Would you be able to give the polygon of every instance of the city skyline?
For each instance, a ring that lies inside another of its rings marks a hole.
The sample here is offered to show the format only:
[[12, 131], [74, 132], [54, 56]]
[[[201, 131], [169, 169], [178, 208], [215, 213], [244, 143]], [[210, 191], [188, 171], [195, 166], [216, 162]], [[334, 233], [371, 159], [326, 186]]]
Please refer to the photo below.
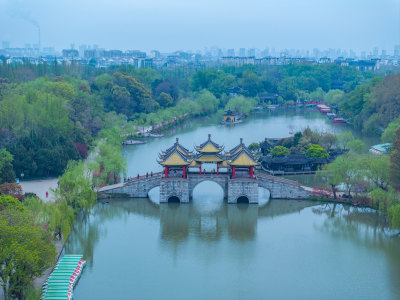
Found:
[[215, 46], [227, 49], [251, 48], [300, 49], [312, 51], [313, 48], [326, 49], [330, 48], [352, 50], [358, 53], [378, 47], [392, 53], [394, 45], [400, 44], [400, 2], [395, 0], [377, 1], [373, 0], [367, 1], [354, 0], [348, 3], [343, 0], [337, 1], [326, 1], [322, 4], [315, 0], [304, 1], [300, 3], [289, 0], [279, 2], [251, 0], [245, 4], [237, 1], [229, 2], [222, 0], [215, 3], [207, 0], [200, 3], [196, 2], [177, 0], [161, 3], [154, 0], [144, 3], [121, 0], [109, 1], [86, 1], [82, 3], [75, 0], [54, 3], [44, 0], [39, 0], [32, 3], [25, 0], [0, 0], [0, 12], [1, 40], [8, 41], [12, 47], [22, 47], [26, 44], [39, 44], [39, 28], [42, 47], [53, 46], [58, 50], [70, 48], [70, 44], [74, 43], [77, 47], [82, 44], [97, 44], [107, 49], [140, 49], [149, 52], [155, 48], [163, 52], [179, 50], [201, 50]]

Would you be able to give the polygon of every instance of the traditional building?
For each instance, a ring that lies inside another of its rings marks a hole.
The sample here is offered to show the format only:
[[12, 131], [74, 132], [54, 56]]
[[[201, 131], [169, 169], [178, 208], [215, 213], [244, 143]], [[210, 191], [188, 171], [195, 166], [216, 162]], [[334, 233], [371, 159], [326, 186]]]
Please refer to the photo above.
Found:
[[229, 109], [227, 110], [226, 110], [224, 115], [223, 118], [223, 122], [226, 123], [232, 123], [236, 122], [237, 116], [238, 118], [238, 113], [235, 111], [233, 111]]
[[158, 163], [164, 167], [165, 178], [168, 178], [169, 174], [173, 177], [180, 177], [187, 178], [187, 168], [192, 162], [193, 157], [193, 153], [181, 145], [178, 138], [176, 138], [176, 142], [171, 147], [159, 154], [159, 158]]
[[244, 144], [242, 139], [240, 139], [240, 144], [238, 145], [228, 152], [222, 153], [224, 147], [211, 140], [211, 134], [208, 135], [208, 140], [198, 146], [195, 147], [196, 153], [191, 152], [180, 144], [178, 138], [173, 146], [162, 152], [159, 156], [158, 163], [164, 167], [165, 178], [171, 177], [186, 178], [188, 173], [188, 168], [199, 168], [199, 173], [202, 174], [202, 165], [212, 163], [216, 164], [217, 168], [216, 173], [219, 176], [221, 167], [227, 169], [226, 174], [230, 175], [232, 179], [239, 178], [254, 178], [254, 167], [259, 165], [254, 155]]
[[259, 165], [254, 155], [245, 145], [242, 138], [240, 140], [240, 144], [235, 147], [228, 152], [225, 153], [226, 163], [231, 169], [232, 175], [232, 179], [235, 179], [237, 177], [248, 177], [248, 173], [251, 179], [255, 178], [254, 177], [254, 167]]
[[197, 154], [195, 155], [193, 161], [195, 162], [190, 166], [199, 167], [200, 169], [200, 175], [202, 171], [201, 165], [204, 163], [213, 163], [217, 164], [217, 174], [219, 174], [219, 169], [218, 164], [219, 164], [225, 160], [225, 156], [221, 153], [224, 149], [224, 147], [216, 143], [211, 140], [211, 134], [208, 134], [208, 140], [200, 145], [201, 146], [196, 146], [196, 148]]

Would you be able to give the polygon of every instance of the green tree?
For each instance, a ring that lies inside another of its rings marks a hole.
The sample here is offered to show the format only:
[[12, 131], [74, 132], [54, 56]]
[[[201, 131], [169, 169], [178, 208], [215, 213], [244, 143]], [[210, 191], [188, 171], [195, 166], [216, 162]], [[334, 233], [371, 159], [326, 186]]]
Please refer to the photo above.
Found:
[[394, 142], [392, 151], [390, 159], [390, 179], [393, 186], [395, 188], [400, 191], [400, 128], [396, 133], [396, 138]]
[[172, 105], [173, 104], [173, 100], [171, 96], [169, 94], [162, 92], [161, 92], [157, 99], [157, 101], [161, 107], [165, 107], [164, 108]]
[[200, 105], [202, 113], [207, 113], [214, 112], [217, 110], [219, 103], [218, 99], [210, 92], [207, 90], [202, 90], [198, 95], [196, 99], [197, 103]]
[[10, 182], [14, 182], [15, 180], [15, 174], [13, 170], [13, 166], [12, 164], [13, 160], [13, 156], [5, 149], [4, 148], [0, 150], [0, 185], [1, 183]]
[[55, 248], [51, 241], [49, 233], [43, 229], [41, 225], [36, 223], [32, 217], [27, 213], [12, 209], [3, 209], [0, 213], [0, 277], [5, 299], [14, 298], [22, 299], [25, 298], [25, 290], [31, 282], [34, 277], [39, 276], [49, 267], [54, 263], [56, 253]]
[[254, 109], [254, 107], [257, 103], [257, 101], [253, 98], [246, 98], [243, 96], [236, 96], [238, 97], [234, 97], [229, 100], [225, 107], [226, 110], [229, 109], [238, 111], [243, 113], [248, 114]]
[[253, 142], [255, 143], [251, 143], [248, 147], [251, 151], [256, 152], [258, 152], [260, 148], [260, 147], [259, 143]]
[[396, 137], [396, 133], [400, 128], [400, 118], [397, 118], [390, 123], [382, 134], [381, 138], [383, 143], [393, 143]]
[[334, 90], [329, 90], [324, 96], [324, 101], [330, 104], [338, 104], [343, 97], [344, 93], [343, 91], [336, 89], [332, 89]]
[[290, 150], [287, 148], [283, 146], [275, 146], [275, 147], [271, 149], [270, 153], [272, 157], [280, 157], [285, 156], [290, 154]]
[[353, 151], [357, 153], [361, 153], [365, 148], [365, 144], [360, 140], [359, 139], [355, 139], [348, 142], [346, 148], [350, 149], [350, 151]]
[[393, 229], [399, 229], [400, 227], [400, 204], [397, 204], [390, 207], [389, 206], [388, 213], [389, 217], [391, 218], [392, 226]]
[[363, 171], [364, 175], [368, 180], [374, 188], [379, 188], [385, 191], [388, 191], [390, 180], [390, 172], [387, 171], [390, 170], [390, 157], [385, 155], [378, 156], [376, 155], [367, 155], [362, 157], [358, 160], [359, 162], [359, 169]]
[[329, 151], [338, 144], [338, 140], [337, 136], [331, 133], [326, 133], [321, 136], [320, 141], [321, 146], [328, 151]]
[[57, 197], [60, 201], [65, 200], [67, 204], [71, 206], [75, 211], [79, 211], [82, 209], [89, 209], [95, 203], [96, 199], [96, 195], [92, 189], [91, 185], [90, 174], [88, 169], [83, 162], [70, 161], [63, 175], [59, 179], [59, 185], [55, 192]]
[[352, 133], [350, 132], [344, 132], [337, 135], [337, 136], [340, 147], [344, 150], [348, 149], [348, 143], [354, 140], [355, 139]]
[[9, 209], [14, 209], [22, 212], [26, 209], [25, 208], [21, 201], [9, 195], [0, 194], [0, 210]]
[[314, 158], [326, 158], [329, 156], [326, 150], [319, 145], [315, 144], [313, 144], [307, 149], [306, 154], [308, 156]]

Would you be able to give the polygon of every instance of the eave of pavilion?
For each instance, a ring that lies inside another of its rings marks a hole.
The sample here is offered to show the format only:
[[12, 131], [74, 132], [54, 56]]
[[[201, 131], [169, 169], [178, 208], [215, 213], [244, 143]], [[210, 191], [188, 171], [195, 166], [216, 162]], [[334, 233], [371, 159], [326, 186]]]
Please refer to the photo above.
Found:
[[211, 140], [211, 134], [208, 134], [208, 140], [200, 145], [195, 147], [197, 152], [202, 153], [220, 153], [222, 150], [223, 152], [224, 147], [216, 143]]
[[161, 159], [157, 162], [161, 165], [166, 166], [186, 166], [190, 165], [191, 161], [190, 159], [189, 159], [185, 156], [179, 151], [175, 149], [167, 155], [160, 158]]

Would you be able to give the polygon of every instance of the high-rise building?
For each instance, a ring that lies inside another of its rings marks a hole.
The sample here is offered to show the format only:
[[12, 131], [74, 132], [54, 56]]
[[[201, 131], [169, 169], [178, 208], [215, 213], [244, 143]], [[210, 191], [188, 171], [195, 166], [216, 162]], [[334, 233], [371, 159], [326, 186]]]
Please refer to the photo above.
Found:
[[227, 56], [230, 57], [234, 57], [235, 55], [235, 50], [233, 49], [228, 49], [227, 52]]
[[79, 48], [79, 53], [80, 57], [84, 57], [84, 53], [86, 49], [87, 51], [87, 45], [80, 45]]
[[400, 56], [400, 45], [395, 45], [394, 48], [394, 56]]
[[6, 49], [10, 48], [10, 43], [7, 41], [2, 41], [2, 49]]
[[251, 57], [255, 57], [256, 56], [255, 49], [256, 48], [252, 48], [248, 49], [248, 56]]
[[244, 48], [240, 48], [239, 51], [239, 56], [241, 57], [245, 57], [246, 55], [246, 49]]
[[379, 54], [379, 48], [378, 47], [374, 47], [373, 50], [373, 54], [372, 52], [373, 56], [378, 56]]

